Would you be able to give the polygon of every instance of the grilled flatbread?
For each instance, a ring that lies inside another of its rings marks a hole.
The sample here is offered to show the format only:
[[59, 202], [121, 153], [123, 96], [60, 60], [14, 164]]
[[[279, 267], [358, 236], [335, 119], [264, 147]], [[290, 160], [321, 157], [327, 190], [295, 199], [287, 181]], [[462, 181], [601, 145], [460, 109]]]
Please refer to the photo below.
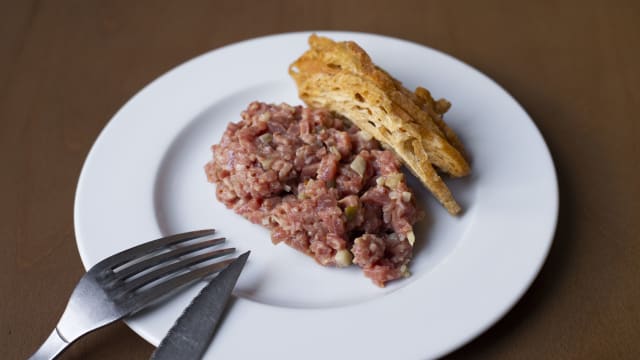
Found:
[[460, 213], [460, 207], [435, 168], [454, 177], [461, 177], [470, 173], [470, 167], [465, 157], [462, 145], [455, 133], [443, 121], [442, 116], [450, 108], [450, 103], [443, 99], [435, 101], [427, 89], [419, 87], [414, 93], [405, 88], [402, 84], [372, 62], [367, 53], [354, 42], [337, 42], [314, 34], [309, 37], [310, 49], [289, 66], [289, 72], [297, 84], [299, 96], [308, 106], [329, 109], [346, 117], [363, 130], [369, 133], [387, 147], [395, 151], [407, 166], [445, 207], [452, 214]]

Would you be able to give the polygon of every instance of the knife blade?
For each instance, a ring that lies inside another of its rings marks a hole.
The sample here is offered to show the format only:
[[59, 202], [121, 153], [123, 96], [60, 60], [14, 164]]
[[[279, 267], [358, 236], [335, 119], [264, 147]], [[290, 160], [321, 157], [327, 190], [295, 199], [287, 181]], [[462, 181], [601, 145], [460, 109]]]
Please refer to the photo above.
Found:
[[208, 347], [215, 333], [217, 326], [227, 304], [233, 289], [250, 253], [248, 251], [241, 255], [209, 282], [193, 300], [178, 319], [152, 355], [151, 360], [201, 359]]

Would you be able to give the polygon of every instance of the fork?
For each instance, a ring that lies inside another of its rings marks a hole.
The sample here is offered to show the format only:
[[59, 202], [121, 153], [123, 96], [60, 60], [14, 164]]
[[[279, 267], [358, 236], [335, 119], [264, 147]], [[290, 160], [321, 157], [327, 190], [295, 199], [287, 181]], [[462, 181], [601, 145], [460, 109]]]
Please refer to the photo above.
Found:
[[[68, 346], [83, 335], [130, 315], [179, 288], [187, 284], [222, 270], [235, 259], [228, 259], [193, 268], [193, 266], [234, 252], [235, 248], [209, 249], [225, 242], [224, 237], [206, 240], [200, 239], [214, 234], [215, 230], [207, 229], [177, 234], [148, 242], [118, 253], [99, 262], [84, 275], [76, 286], [58, 323], [50, 335], [30, 359], [54, 359]], [[194, 253], [205, 249], [209, 250], [198, 254]]]

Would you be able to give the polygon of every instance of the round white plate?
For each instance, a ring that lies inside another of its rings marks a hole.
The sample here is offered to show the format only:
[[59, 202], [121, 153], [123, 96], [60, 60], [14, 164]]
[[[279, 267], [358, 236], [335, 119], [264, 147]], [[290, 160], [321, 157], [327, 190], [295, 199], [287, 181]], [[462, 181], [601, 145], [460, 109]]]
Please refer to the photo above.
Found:
[[[422, 359], [440, 356], [471, 340], [504, 315], [532, 283], [548, 252], [556, 225], [558, 198], [556, 178], [550, 153], [531, 119], [512, 97], [488, 77], [456, 59], [422, 45], [378, 35], [338, 32], [319, 32], [337, 40], [354, 40], [362, 46], [377, 63], [412, 89], [419, 85], [427, 86], [435, 96], [448, 98], [454, 105], [445, 118], [458, 133], [472, 157], [473, 176], [447, 182], [464, 209], [462, 216], [452, 218], [425, 190], [418, 190], [419, 203], [429, 214], [416, 228], [417, 240], [411, 278], [391, 283], [385, 288], [377, 288], [355, 267], [344, 269], [325, 268], [284, 245], [272, 246], [268, 232], [228, 210], [215, 199], [215, 187], [206, 181], [203, 165], [211, 158], [210, 146], [219, 140], [228, 122], [240, 121], [240, 112], [253, 100], [299, 104], [294, 83], [287, 73], [287, 66], [306, 49], [308, 33], [281, 34], [241, 42], [206, 53], [179, 66], [155, 80], [132, 98], [111, 120], [96, 141], [87, 158], [78, 183], [75, 206], [75, 230], [79, 251], [86, 269], [115, 252], [164, 235], [214, 226], [238, 251], [253, 250], [237, 286], [236, 297], [205, 358], [214, 359], [276, 358], [281, 359]], [[167, 301], [128, 320], [129, 327], [156, 346], [188, 303], [202, 286], [201, 282]], [[422, 189], [413, 178], [412, 188]]]

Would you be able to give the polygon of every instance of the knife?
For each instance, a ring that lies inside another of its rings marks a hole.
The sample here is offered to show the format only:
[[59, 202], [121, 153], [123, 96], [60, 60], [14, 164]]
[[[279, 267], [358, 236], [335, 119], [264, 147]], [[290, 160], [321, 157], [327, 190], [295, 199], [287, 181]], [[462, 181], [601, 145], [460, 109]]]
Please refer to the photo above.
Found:
[[193, 300], [178, 319], [152, 355], [150, 360], [201, 359], [208, 347], [212, 339], [233, 289], [250, 253], [249, 250], [236, 259], [213, 279], [209, 283]]

